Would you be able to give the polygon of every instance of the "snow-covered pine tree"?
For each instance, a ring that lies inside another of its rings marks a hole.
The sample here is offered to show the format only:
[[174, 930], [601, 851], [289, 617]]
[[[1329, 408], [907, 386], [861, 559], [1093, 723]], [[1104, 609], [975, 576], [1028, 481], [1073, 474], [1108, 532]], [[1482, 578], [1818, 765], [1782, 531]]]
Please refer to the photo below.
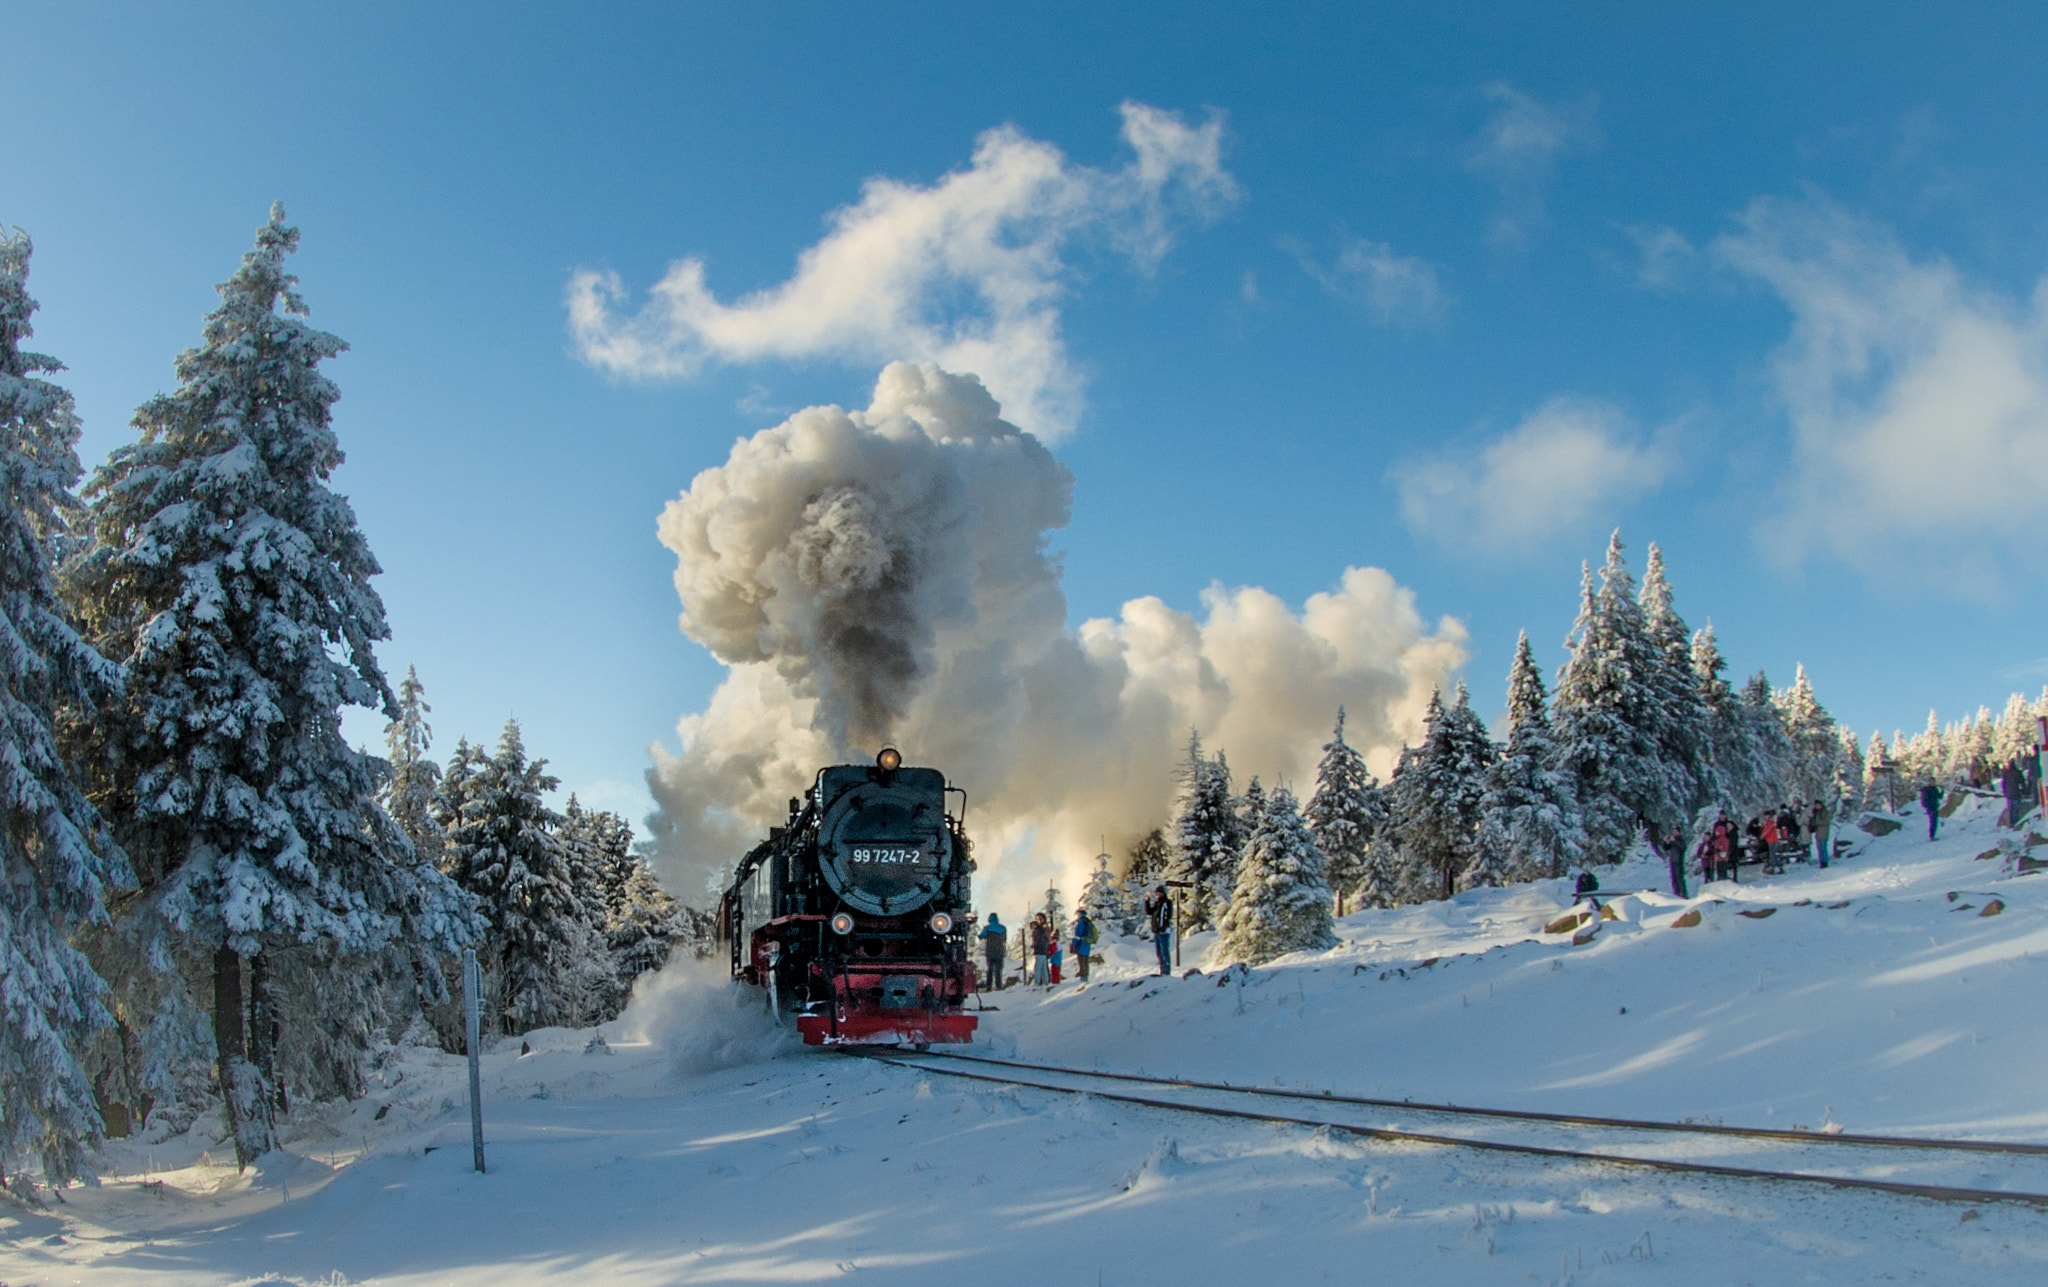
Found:
[[1889, 780], [1896, 767], [1881, 733], [1873, 731], [1864, 759], [1863, 807], [1870, 810], [1889, 809], [1895, 806], [1896, 785]]
[[136, 909], [158, 928], [166, 951], [210, 951], [217, 1066], [242, 1162], [270, 1148], [277, 1007], [295, 1002], [275, 993], [268, 953], [371, 956], [408, 929], [408, 913], [425, 906], [444, 928], [460, 920], [461, 899], [432, 873], [395, 860], [407, 845], [376, 801], [384, 762], [348, 747], [340, 731], [342, 706], [397, 710], [371, 647], [389, 633], [371, 579], [379, 570], [346, 500], [326, 485], [342, 458], [329, 418], [338, 390], [317, 369], [346, 345], [303, 321], [306, 309], [283, 263], [299, 239], [276, 205], [193, 348], [177, 359], [178, 390], [147, 401], [134, 416], [141, 440], [116, 450], [87, 487], [95, 543], [69, 570], [72, 597], [101, 652], [124, 663], [128, 694], [101, 722], [96, 768], [105, 778], [101, 812], [113, 819], [143, 887]]
[[573, 792], [565, 805], [556, 834], [566, 860], [581, 919], [600, 934], [610, 918], [615, 897], [614, 885], [622, 896], [624, 880], [630, 875], [630, 827], [620, 837], [607, 825], [616, 816], [585, 810]]
[[1698, 839], [1693, 821], [1704, 816], [1711, 827], [1712, 813], [1702, 814], [1723, 795], [1712, 753], [1711, 718], [1694, 676], [1690, 631], [1674, 607], [1673, 595], [1659, 547], [1653, 542], [1648, 547], [1639, 601], [1649, 648], [1648, 686], [1654, 698], [1648, 710], [1663, 772], [1662, 788], [1645, 805], [1644, 812], [1655, 846], [1668, 863], [1673, 894], [1685, 896], [1685, 859]]
[[1560, 876], [1584, 858], [1584, 839], [1570, 777], [1552, 765], [1557, 757], [1548, 718], [1548, 698], [1525, 631], [1520, 636], [1508, 679], [1509, 740], [1502, 755], [1487, 771], [1478, 846], [1508, 881]]
[[1772, 787], [1739, 697], [1723, 676], [1727, 666], [1719, 648], [1711, 622], [1694, 634], [1690, 651], [1694, 684], [1706, 716], [1710, 752], [1720, 796], [1716, 803], [1739, 823], [1764, 805]]
[[1344, 735], [1345, 711], [1340, 707], [1331, 741], [1323, 745], [1314, 789], [1304, 817], [1326, 860], [1330, 884], [1340, 901], [1356, 891], [1363, 881], [1366, 852], [1386, 813], [1381, 791], [1358, 751], [1347, 744]]
[[1759, 669], [1745, 684], [1739, 695], [1737, 707], [1743, 737], [1756, 768], [1756, 795], [1747, 812], [1751, 813], [1783, 803], [1788, 799], [1787, 777], [1792, 763], [1791, 741], [1767, 675]]
[[1617, 531], [1610, 541], [1597, 594], [1589, 567], [1582, 574], [1582, 607], [1567, 645], [1572, 655], [1561, 670], [1553, 706], [1553, 727], [1558, 746], [1558, 766], [1570, 773], [1581, 808], [1589, 862], [1610, 863], [1625, 857], [1647, 823], [1657, 823], [1671, 808], [1670, 780], [1662, 759], [1660, 697], [1650, 678], [1659, 671], [1659, 652], [1651, 641]]
[[1125, 875], [1121, 887], [1130, 918], [1128, 923], [1119, 929], [1126, 934], [1136, 933], [1149, 937], [1149, 927], [1140, 913], [1147, 894], [1162, 881], [1169, 878], [1174, 858], [1174, 849], [1163, 828], [1155, 828], [1143, 837], [1128, 851]]
[[1864, 757], [1856, 736], [1851, 729], [1838, 727], [1839, 748], [1837, 757], [1836, 788], [1841, 812], [1848, 813], [1865, 808], [1864, 784], [1867, 775]]
[[1258, 964], [1290, 952], [1323, 950], [1336, 945], [1324, 859], [1303, 819], [1292, 793], [1282, 786], [1267, 794], [1238, 868], [1238, 878], [1230, 902], [1221, 919], [1218, 951], [1226, 958]]
[[1100, 933], [1110, 932], [1129, 934], [1135, 913], [1110, 865], [1110, 854], [1097, 854], [1096, 868], [1090, 875], [1077, 905], [1088, 914]]
[[1447, 709], [1435, 692], [1426, 711], [1423, 741], [1397, 772], [1392, 792], [1398, 837], [1412, 886], [1421, 897], [1450, 898], [1475, 860], [1487, 771], [1496, 752], [1484, 726], [1470, 708], [1469, 693], [1461, 682], [1455, 703]]
[[644, 974], [664, 967], [678, 945], [693, 943], [694, 928], [689, 913], [666, 893], [647, 864], [636, 857], [620, 891], [620, 903], [607, 928], [607, 943], [617, 990], [606, 1014], [615, 1018], [630, 996], [634, 983]]
[[1817, 701], [1802, 664], [1792, 687], [1775, 696], [1790, 751], [1784, 781], [1791, 801], [1802, 804], [1820, 802], [1832, 810], [1839, 806], [1840, 740], [1834, 719]]
[[61, 1185], [83, 1171], [85, 1152], [103, 1132], [93, 1089], [78, 1055], [93, 1032], [108, 1021], [101, 979], [69, 938], [83, 926], [106, 923], [105, 890], [128, 881], [126, 861], [67, 767], [55, 732], [60, 714], [82, 724], [120, 691], [118, 670], [74, 631], [56, 594], [55, 564], [79, 508], [71, 490], [82, 472], [75, 450], [80, 430], [70, 393], [39, 375], [63, 369], [55, 359], [25, 350], [35, 304], [26, 291], [32, 246], [25, 232], [0, 230], [0, 475], [7, 504], [0, 506], [0, 629], [9, 643], [0, 652], [0, 886], [8, 891], [0, 903], [0, 1182], [26, 1197], [30, 1161], [48, 1184]]
[[410, 839], [416, 859], [438, 866], [444, 837], [433, 815], [433, 803], [442, 770], [428, 755], [433, 733], [425, 718], [432, 709], [424, 699], [424, 688], [410, 665], [397, 691], [397, 715], [386, 725], [385, 736], [390, 774], [381, 793], [382, 803], [401, 831]]
[[1067, 927], [1067, 910], [1061, 891], [1055, 886], [1049, 886], [1044, 895], [1042, 910], [1046, 917], [1052, 939], [1055, 944], [1065, 943]]
[[2015, 759], [2030, 755], [2038, 738], [2038, 734], [2031, 705], [2023, 694], [2015, 692], [2010, 697], [1997, 723], [1992, 753], [1995, 764], [2001, 767]]
[[1353, 894], [1357, 909], [1395, 907], [1402, 901], [1401, 858], [1392, 821], [1382, 821], [1368, 847]]
[[495, 755], [486, 756], [462, 742], [444, 775], [437, 814], [448, 839], [445, 862], [450, 877], [478, 899], [479, 910], [488, 926], [479, 955], [486, 968], [489, 1015], [496, 1030], [507, 1033], [574, 1023], [590, 1006], [590, 989], [601, 980], [602, 963], [591, 957], [592, 938], [573, 884], [569, 861], [553, 830], [562, 819], [544, 803], [543, 794], [559, 785], [540, 759], [528, 760], [516, 719], [507, 721]]
[[1203, 755], [1199, 736], [1191, 731], [1187, 758], [1179, 769], [1180, 795], [1173, 827], [1173, 859], [1170, 878], [1193, 882], [1181, 907], [1183, 933], [1213, 928], [1233, 885], [1242, 842], [1241, 822], [1233, 802], [1228, 764], [1221, 752], [1212, 760]]

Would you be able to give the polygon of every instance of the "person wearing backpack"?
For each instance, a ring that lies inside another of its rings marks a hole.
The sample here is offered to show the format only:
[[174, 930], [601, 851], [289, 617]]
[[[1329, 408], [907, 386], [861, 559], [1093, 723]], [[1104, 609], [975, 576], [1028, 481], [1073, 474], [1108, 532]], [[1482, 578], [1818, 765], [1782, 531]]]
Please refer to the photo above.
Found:
[[1098, 939], [1098, 933], [1087, 910], [1083, 908], [1078, 912], [1073, 928], [1072, 945], [1078, 979], [1085, 983], [1089, 976], [1093, 945]]
[[1931, 842], [1936, 839], [1939, 825], [1939, 812], [1943, 799], [1943, 793], [1940, 787], [1930, 780], [1921, 787], [1918, 800], [1928, 816], [1928, 838]]
[[984, 950], [986, 962], [983, 991], [999, 991], [1003, 985], [1003, 971], [1007, 947], [1008, 930], [1002, 925], [997, 914], [991, 911], [987, 925], [980, 935]]
[[1172, 938], [1174, 931], [1173, 905], [1164, 884], [1155, 886], [1144, 902], [1144, 910], [1149, 922], [1158, 959], [1160, 976], [1171, 974]]

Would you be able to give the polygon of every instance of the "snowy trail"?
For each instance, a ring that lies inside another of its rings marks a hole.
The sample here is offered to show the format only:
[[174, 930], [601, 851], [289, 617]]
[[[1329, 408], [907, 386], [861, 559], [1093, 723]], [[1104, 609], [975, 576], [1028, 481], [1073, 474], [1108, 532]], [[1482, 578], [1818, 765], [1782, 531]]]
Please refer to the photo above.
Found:
[[[369, 1098], [295, 1112], [286, 1150], [237, 1176], [206, 1126], [110, 1145], [105, 1182], [42, 1212], [0, 1209], [0, 1282], [178, 1287], [302, 1284], [808, 1283], [858, 1273], [885, 1283], [1099, 1279], [1104, 1284], [1383, 1281], [1425, 1284], [1895, 1282], [2038, 1283], [2048, 1268], [2048, 1215], [2003, 1203], [1965, 1209], [1879, 1194], [1625, 1171], [1606, 1163], [1476, 1154], [969, 1083], [788, 1045], [747, 998], [676, 970], [603, 1033], [545, 1031], [502, 1043], [483, 1060], [490, 1174], [468, 1171], [463, 1061], [432, 1050], [402, 1048], [373, 1073]], [[1048, 1064], [1520, 1109], [1784, 1128], [2048, 1142], [2048, 878], [2001, 874], [1989, 816], [1965, 808], [1932, 844], [1908, 831], [1873, 841], [1845, 864], [1679, 899], [1630, 893], [1585, 943], [1542, 932], [1572, 901], [1554, 885], [1526, 886], [1343, 919], [1339, 948], [1249, 971], [1153, 978], [1148, 944], [1116, 941], [1090, 984], [995, 994], [972, 1053]], [[1853, 1165], [1874, 1174], [1894, 1165], [1973, 1187], [2033, 1187], [2019, 1176], [2039, 1159], [1983, 1155], [1930, 1168], [1890, 1154]], [[1719, 1140], [1695, 1136], [1678, 1155], [1718, 1157]], [[1623, 869], [1609, 887], [1655, 884], [1655, 872]]]

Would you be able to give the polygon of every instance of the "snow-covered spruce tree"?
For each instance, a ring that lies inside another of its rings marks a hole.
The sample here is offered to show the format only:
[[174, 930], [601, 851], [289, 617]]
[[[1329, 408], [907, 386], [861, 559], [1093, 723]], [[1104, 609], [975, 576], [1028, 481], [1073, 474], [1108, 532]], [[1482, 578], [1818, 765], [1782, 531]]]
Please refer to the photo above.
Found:
[[1863, 808], [1870, 810], [1893, 808], [1897, 786], [1888, 781], [1890, 774], [1896, 768], [1881, 733], [1874, 731], [1864, 757]]
[[1171, 878], [1194, 883], [1181, 907], [1183, 933], [1213, 928], [1232, 889], [1242, 843], [1242, 825], [1232, 797], [1228, 764], [1221, 752], [1212, 760], [1203, 755], [1199, 735], [1190, 733], [1188, 756], [1179, 769], [1180, 796], [1173, 826], [1173, 861], [1170, 871]]
[[1774, 696], [1786, 731], [1790, 754], [1784, 780], [1791, 801], [1802, 804], [1822, 803], [1831, 810], [1839, 805], [1841, 792], [1839, 786], [1841, 746], [1836, 721], [1817, 700], [1802, 664], [1792, 687]]
[[7, 503], [0, 510], [0, 749], [0, 946], [0, 1182], [26, 1197], [32, 1161], [47, 1184], [62, 1184], [82, 1172], [85, 1150], [102, 1136], [101, 1121], [79, 1051], [107, 1020], [102, 981], [69, 938], [79, 927], [106, 923], [105, 893], [129, 879], [125, 859], [65, 764], [55, 732], [60, 715], [85, 723], [119, 691], [119, 671], [75, 632], [56, 596], [55, 563], [79, 508], [71, 490], [82, 472], [75, 450], [80, 428], [69, 392], [38, 375], [63, 369], [55, 359], [20, 348], [30, 336], [34, 302], [26, 292], [32, 244], [25, 233], [0, 231], [0, 475]]
[[616, 1017], [640, 976], [664, 967], [678, 945], [692, 944], [693, 925], [688, 912], [664, 891], [648, 865], [635, 857], [621, 892], [621, 905], [607, 926], [606, 941], [618, 990], [606, 1016]]
[[610, 918], [615, 897], [610, 887], [616, 885], [622, 894], [624, 881], [630, 875], [631, 833], [628, 825], [621, 836], [608, 824], [615, 820], [624, 827], [623, 818], [585, 810], [572, 792], [555, 833], [562, 849], [579, 910], [579, 919], [601, 935]]
[[1327, 863], [1329, 881], [1339, 901], [1357, 891], [1364, 878], [1366, 851], [1385, 817], [1386, 806], [1379, 787], [1358, 751], [1347, 743], [1344, 736], [1345, 712], [1340, 706], [1332, 739], [1322, 747], [1323, 754], [1317, 770], [1316, 784], [1304, 817]]
[[[274, 987], [273, 953], [369, 957], [412, 929], [407, 916], [424, 906], [443, 929], [460, 921], [461, 899], [433, 874], [394, 860], [407, 843], [375, 800], [385, 764], [348, 746], [340, 731], [344, 705], [397, 710], [371, 646], [389, 634], [371, 579], [379, 570], [348, 505], [326, 482], [343, 458], [329, 421], [337, 390], [317, 369], [346, 346], [303, 321], [306, 310], [283, 263], [299, 239], [276, 206], [239, 271], [220, 287], [221, 306], [206, 319], [202, 343], [177, 359], [178, 390], [147, 401], [134, 416], [141, 440], [116, 450], [87, 487], [94, 544], [69, 569], [68, 590], [100, 651], [124, 664], [128, 694], [102, 720], [93, 762], [100, 802], [134, 864], [144, 897], [133, 906], [160, 959], [210, 952], [215, 1057], [240, 1161], [270, 1148], [278, 1008], [302, 1003]], [[317, 1019], [297, 1031], [334, 1031]]]
[[1570, 777], [1553, 766], [1556, 756], [1547, 710], [1548, 698], [1525, 631], [1521, 634], [1508, 678], [1509, 739], [1502, 755], [1487, 771], [1478, 845], [1508, 881], [1560, 876], [1584, 858], [1584, 839]]
[[605, 986], [606, 963], [594, 952], [597, 942], [575, 889], [568, 856], [553, 831], [562, 820], [541, 798], [559, 784], [540, 759], [528, 760], [516, 719], [507, 721], [495, 755], [487, 756], [463, 743], [445, 773], [437, 813], [448, 839], [444, 860], [447, 873], [477, 900], [487, 927], [479, 955], [487, 976], [487, 1009], [499, 1033], [516, 1033], [546, 1026], [573, 1025], [593, 1007], [593, 995]]
[[691, 942], [691, 921], [685, 910], [664, 891], [646, 862], [634, 853], [631, 824], [614, 812], [584, 809], [572, 793], [557, 834], [569, 856], [574, 880], [588, 883], [589, 894], [580, 899], [585, 914], [600, 929], [609, 955], [611, 976], [595, 1018], [612, 1019], [622, 1010], [638, 977], [665, 964], [677, 945]]
[[1838, 728], [1839, 747], [1836, 764], [1836, 791], [1840, 801], [1840, 809], [1844, 814], [1865, 808], [1864, 784], [1866, 777], [1866, 768], [1862, 751], [1855, 733], [1848, 728]]
[[1718, 803], [1722, 794], [1712, 750], [1711, 719], [1694, 675], [1689, 628], [1676, 611], [1660, 548], [1653, 542], [1647, 547], [1645, 571], [1639, 598], [1649, 649], [1648, 685], [1655, 699], [1649, 709], [1652, 735], [1658, 745], [1663, 772], [1662, 788], [1643, 810], [1655, 846], [1668, 862], [1672, 893], [1685, 897], [1685, 859], [1713, 818], [1709, 808]]
[[1140, 914], [1145, 897], [1160, 882], [1169, 878], [1175, 852], [1163, 828], [1153, 828], [1128, 852], [1125, 876], [1120, 886], [1130, 920], [1120, 927], [1120, 932], [1128, 934], [1136, 933], [1149, 936], [1149, 926]]
[[1378, 828], [1365, 853], [1358, 880], [1353, 890], [1356, 907], [1361, 909], [1393, 907], [1402, 903], [1401, 857], [1393, 824], [1389, 819]]
[[390, 774], [380, 795], [387, 812], [410, 841], [417, 859], [437, 865], [445, 838], [433, 814], [433, 802], [441, 773], [439, 766], [427, 756], [433, 734], [425, 719], [431, 708], [424, 699], [424, 688], [410, 665], [397, 691], [397, 713], [384, 730]]
[[1746, 749], [1756, 768], [1755, 796], [1746, 811], [1751, 813], [1787, 802], [1787, 780], [1792, 758], [1791, 742], [1767, 675], [1760, 669], [1747, 681], [1738, 695], [1737, 708]]
[[1221, 919], [1218, 950], [1225, 958], [1259, 964], [1289, 952], [1323, 950], [1336, 945], [1325, 863], [1290, 791], [1281, 786], [1267, 794], [1239, 865], [1233, 896]]
[[1054, 944], [1060, 944], [1065, 941], [1067, 930], [1067, 908], [1061, 892], [1056, 886], [1049, 886], [1044, 895], [1041, 910], [1045, 914]]
[[1406, 756], [1391, 788], [1397, 834], [1410, 884], [1419, 897], [1451, 898], [1475, 858], [1487, 770], [1496, 752], [1485, 729], [1471, 709], [1468, 692], [1461, 683], [1454, 706], [1446, 708], [1435, 692], [1426, 711], [1423, 741]]
[[1135, 914], [1122, 886], [1111, 869], [1109, 855], [1105, 853], [1097, 855], [1095, 870], [1091, 873], [1077, 905], [1088, 914], [1099, 932], [1130, 933]]
[[1720, 797], [1716, 803], [1739, 823], [1764, 803], [1766, 774], [1738, 696], [1725, 678], [1726, 665], [1711, 622], [1693, 634], [1690, 655], [1693, 682], [1706, 718], [1709, 752]]
[[2011, 695], [1997, 723], [1992, 754], [1995, 764], [2001, 767], [2015, 759], [2032, 754], [2038, 735], [2032, 707], [2024, 695], [2016, 692]]
[[1552, 716], [1559, 766], [1571, 775], [1582, 813], [1589, 862], [1611, 863], [1624, 858], [1646, 824], [1660, 822], [1672, 809], [1670, 784], [1659, 736], [1659, 692], [1651, 681], [1659, 666], [1617, 532], [1611, 538], [1597, 593], [1588, 567], [1582, 577], [1582, 606], [1567, 646], [1572, 654], [1560, 672]]

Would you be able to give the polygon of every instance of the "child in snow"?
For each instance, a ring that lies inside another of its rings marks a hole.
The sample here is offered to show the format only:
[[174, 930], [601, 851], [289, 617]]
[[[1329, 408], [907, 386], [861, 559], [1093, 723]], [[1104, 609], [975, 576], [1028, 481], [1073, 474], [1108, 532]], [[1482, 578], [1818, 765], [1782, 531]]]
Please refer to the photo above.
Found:
[[1046, 917], [1041, 913], [1034, 915], [1030, 927], [1030, 944], [1033, 957], [1033, 983], [1037, 986], [1049, 986], [1051, 981], [1050, 974], [1051, 932]]

